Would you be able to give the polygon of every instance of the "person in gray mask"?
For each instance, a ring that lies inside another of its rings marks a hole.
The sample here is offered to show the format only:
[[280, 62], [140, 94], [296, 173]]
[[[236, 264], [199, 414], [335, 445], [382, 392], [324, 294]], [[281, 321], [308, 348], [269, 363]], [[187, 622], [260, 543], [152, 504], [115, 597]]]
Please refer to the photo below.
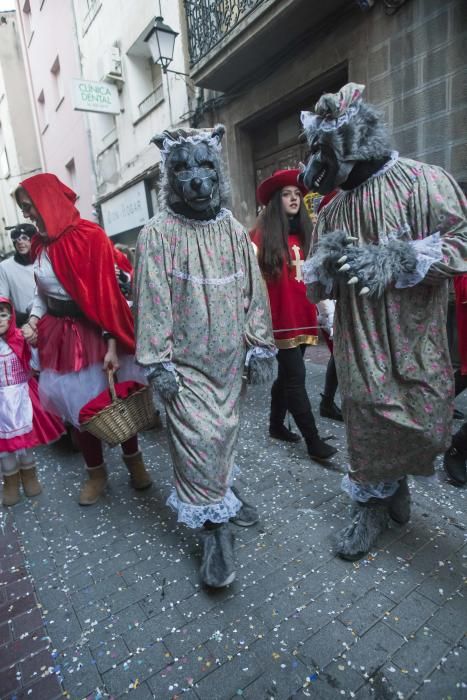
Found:
[[0, 296], [11, 299], [15, 310], [17, 327], [21, 327], [28, 319], [28, 308], [33, 301], [35, 286], [33, 267], [30, 251], [32, 237], [38, 232], [33, 224], [22, 223], [10, 229], [11, 238], [15, 249], [14, 255], [0, 263]]

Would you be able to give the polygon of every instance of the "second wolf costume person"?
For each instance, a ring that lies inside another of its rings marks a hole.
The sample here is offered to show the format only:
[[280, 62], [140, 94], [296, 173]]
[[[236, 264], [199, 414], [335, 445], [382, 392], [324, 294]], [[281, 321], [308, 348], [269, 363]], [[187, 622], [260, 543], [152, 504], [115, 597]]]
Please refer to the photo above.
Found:
[[166, 402], [168, 437], [174, 467], [175, 487], [167, 502], [178, 514], [178, 520], [192, 528], [204, 526], [201, 577], [207, 585], [217, 587], [228, 585], [235, 577], [233, 537], [228, 525], [229, 518], [244, 526], [256, 522], [257, 515], [241, 501], [231, 487], [235, 464], [235, 448], [238, 434], [240, 396], [245, 363], [252, 382], [271, 379], [275, 352], [268, 302], [256, 259], [247, 232], [222, 205], [225, 189], [220, 154], [220, 144], [225, 127], [219, 126], [212, 130], [186, 130], [167, 131], [153, 139], [161, 151], [163, 162], [162, 212], [148, 223], [139, 236], [136, 251], [134, 308], [136, 317], [137, 361], [147, 369], [147, 375]]
[[432, 475], [435, 459], [449, 444], [453, 391], [452, 372], [446, 336], [447, 279], [467, 271], [467, 207], [463, 193], [450, 175], [438, 167], [400, 157], [391, 148], [388, 132], [375, 108], [361, 100], [364, 86], [349, 83], [339, 93], [322, 95], [313, 113], [302, 112], [302, 121], [312, 154], [301, 179], [307, 187], [325, 194], [338, 186], [341, 190], [318, 216], [311, 256], [304, 267], [311, 300], [316, 302], [325, 297], [337, 297], [334, 347], [351, 465], [343, 486], [355, 503], [353, 523], [341, 532], [337, 541], [337, 555], [354, 560], [367, 553], [386, 526], [388, 515], [399, 522], [407, 522], [410, 516], [407, 475]]

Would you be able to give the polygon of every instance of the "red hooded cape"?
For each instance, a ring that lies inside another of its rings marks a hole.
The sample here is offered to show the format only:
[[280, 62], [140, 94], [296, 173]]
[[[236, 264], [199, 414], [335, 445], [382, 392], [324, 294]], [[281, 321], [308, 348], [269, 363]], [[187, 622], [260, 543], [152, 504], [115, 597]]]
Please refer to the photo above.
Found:
[[32, 241], [32, 256], [34, 260], [42, 250], [46, 250], [57, 278], [88, 319], [112, 335], [128, 353], [133, 354], [135, 350], [133, 317], [124, 297], [120, 291], [114, 269], [114, 247], [102, 228], [92, 222], [80, 218], [80, 214], [74, 205], [77, 198], [76, 194], [54, 175], [45, 173], [33, 176], [20, 183], [29, 196], [44, 223], [47, 240], [36, 234]]
[[0, 297], [0, 303], [7, 303], [11, 310], [11, 317], [7, 331], [3, 338], [4, 340], [18, 357], [23, 367], [27, 371], [29, 371], [30, 367], [31, 352], [28, 344], [25, 340], [20, 330], [16, 326], [16, 318], [14, 308], [10, 299], [4, 297]]

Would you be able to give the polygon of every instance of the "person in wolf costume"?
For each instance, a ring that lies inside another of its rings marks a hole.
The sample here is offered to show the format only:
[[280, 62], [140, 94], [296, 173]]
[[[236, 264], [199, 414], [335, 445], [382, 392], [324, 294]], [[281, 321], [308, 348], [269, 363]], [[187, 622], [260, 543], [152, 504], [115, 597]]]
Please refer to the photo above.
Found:
[[272, 379], [275, 351], [267, 296], [248, 233], [224, 206], [226, 187], [221, 160], [221, 142], [225, 129], [219, 125], [213, 129], [167, 131], [151, 139], [161, 150], [163, 171], [160, 214], [148, 222], [139, 237], [136, 249], [134, 309], [136, 317], [137, 358], [166, 405], [168, 438], [174, 467], [175, 486], [167, 502], [177, 512], [179, 521], [193, 528], [203, 527], [202, 581], [208, 586], [221, 587], [230, 584], [235, 577], [233, 538], [228, 522], [249, 527], [259, 520], [255, 509], [244, 502], [232, 484], [235, 468], [235, 449], [239, 425], [239, 403], [245, 366], [251, 384]]
[[300, 178], [307, 188], [326, 194], [337, 186], [341, 190], [319, 215], [313, 235], [311, 253], [304, 267], [309, 296], [315, 302], [327, 297], [336, 297], [335, 353], [351, 465], [342, 485], [354, 503], [353, 522], [337, 535], [336, 552], [342, 558], [354, 561], [368, 552], [388, 523], [388, 516], [402, 524], [410, 518], [410, 498], [407, 475], [432, 475], [435, 458], [448, 447], [452, 414], [453, 384], [446, 334], [447, 280], [467, 270], [466, 198], [452, 177], [441, 168], [404, 158], [391, 150], [389, 135], [376, 109], [362, 100], [363, 85], [349, 83], [336, 94], [324, 94], [316, 104], [314, 112], [302, 112], [301, 119], [312, 152]]

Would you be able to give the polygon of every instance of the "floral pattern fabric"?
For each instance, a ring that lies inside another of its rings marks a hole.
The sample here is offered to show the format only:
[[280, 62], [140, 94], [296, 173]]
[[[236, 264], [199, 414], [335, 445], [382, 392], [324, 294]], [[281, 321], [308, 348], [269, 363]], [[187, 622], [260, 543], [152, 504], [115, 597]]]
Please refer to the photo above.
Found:
[[[440, 168], [400, 157], [386, 172], [368, 180], [353, 190], [339, 193], [319, 215], [313, 238], [312, 251], [320, 237], [339, 228], [358, 238], [359, 243], [383, 245], [390, 239], [419, 240], [439, 231], [441, 237], [442, 259], [434, 263], [421, 283], [406, 289], [388, 288], [383, 297], [377, 300], [358, 295], [358, 290], [342, 281], [335, 285], [331, 295], [337, 299], [334, 332], [334, 350], [347, 435], [351, 476], [354, 480], [373, 483], [398, 479], [407, 474], [428, 475], [433, 474], [435, 458], [450, 445], [453, 391], [452, 372], [446, 334], [448, 279], [467, 270], [467, 204], [464, 195], [450, 175]], [[326, 296], [323, 286], [317, 283], [311, 286], [310, 295], [315, 303]]]
[[229, 497], [228, 491], [233, 471], [239, 420], [239, 406], [246, 355], [250, 348], [259, 347], [274, 351], [270, 313], [265, 289], [253, 249], [246, 231], [226, 209], [215, 220], [204, 222], [190, 220], [166, 211], [148, 223], [139, 236], [136, 253], [134, 307], [136, 319], [137, 361], [146, 368], [160, 362], [173, 363], [181, 385], [180, 393], [166, 405], [168, 434], [175, 475], [175, 494], [168, 501], [179, 510], [179, 519], [190, 524], [183, 514], [191, 510], [185, 506], [206, 506], [205, 511], [196, 510], [196, 523], [209, 519], [212, 504], [223, 504], [226, 520], [238, 510], [240, 502]]

